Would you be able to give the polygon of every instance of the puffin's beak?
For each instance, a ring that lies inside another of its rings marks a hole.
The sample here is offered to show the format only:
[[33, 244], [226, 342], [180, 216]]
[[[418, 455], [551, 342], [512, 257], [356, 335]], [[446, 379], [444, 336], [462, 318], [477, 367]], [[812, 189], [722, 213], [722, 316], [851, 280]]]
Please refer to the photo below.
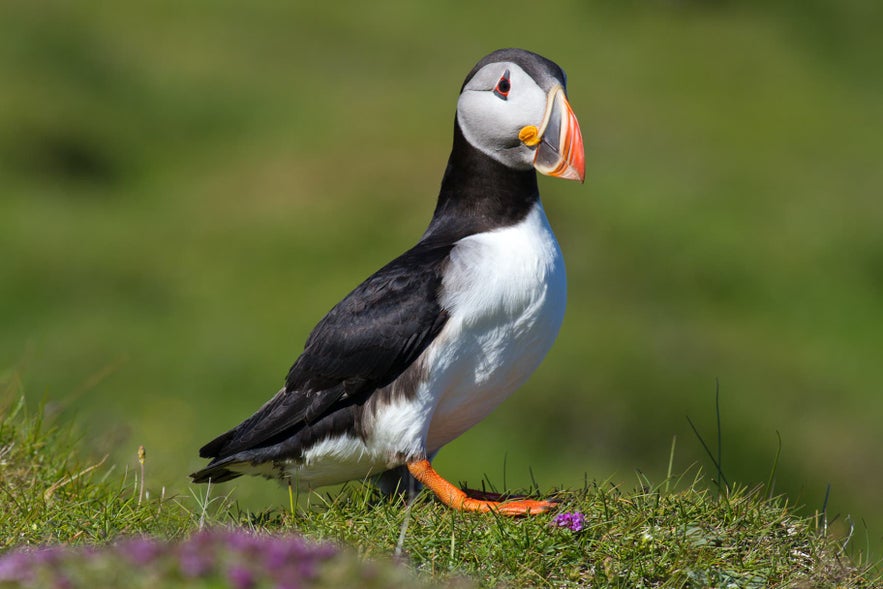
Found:
[[566, 98], [564, 88], [558, 85], [549, 95], [545, 116], [538, 133], [540, 140], [535, 152], [534, 166], [537, 171], [546, 175], [583, 182], [585, 177], [585, 161], [583, 141], [580, 128], [575, 115]]

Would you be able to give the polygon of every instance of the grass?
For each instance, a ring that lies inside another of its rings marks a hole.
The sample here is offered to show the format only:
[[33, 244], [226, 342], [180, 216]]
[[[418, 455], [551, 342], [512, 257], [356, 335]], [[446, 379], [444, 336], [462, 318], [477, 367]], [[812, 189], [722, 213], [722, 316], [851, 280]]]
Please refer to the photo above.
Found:
[[[139, 564], [132, 586], [244, 587], [285, 586], [275, 575], [296, 575], [310, 587], [355, 586], [406, 587], [418, 582], [427, 586], [688, 587], [872, 587], [881, 581], [866, 564], [847, 555], [844, 539], [829, 535], [823, 518], [798, 516], [783, 497], [767, 498], [763, 488], [733, 487], [725, 493], [709, 492], [699, 474], [687, 481], [668, 479], [655, 486], [643, 477], [632, 491], [611, 483], [587, 482], [582, 489], [545, 492], [560, 502], [559, 517], [541, 516], [518, 519], [454, 512], [437, 503], [426, 491], [409, 503], [400, 498], [383, 498], [368, 484], [351, 484], [334, 494], [313, 493], [299, 501], [293, 513], [284, 509], [262, 512], [245, 511], [210, 487], [193, 487], [189, 495], [171, 496], [144, 485], [140, 467], [120, 472], [104, 460], [82, 462], [73, 430], [47, 422], [48, 405], [30, 411], [23, 399], [5, 395], [0, 422], [0, 587], [38, 587], [61, 575], [71, 587], [114, 586], [133, 563]], [[309, 562], [302, 570], [267, 564], [280, 549]], [[201, 555], [203, 564], [193, 570], [193, 554]], [[21, 551], [50, 544], [53, 550]]]
[[188, 510], [180, 498], [164, 498], [161, 489], [158, 497], [139, 500], [139, 483], [134, 472], [119, 473], [103, 459], [90, 463], [83, 463], [76, 450], [76, 441], [69, 428], [47, 427], [45, 422], [46, 406], [30, 413], [22, 399], [3, 408], [0, 424], [0, 495], [3, 507], [0, 517], [0, 547], [6, 550], [16, 547], [60, 543], [95, 543], [106, 542], [123, 535], [158, 534], [168, 538], [177, 538], [187, 534], [198, 525], [200, 514]]

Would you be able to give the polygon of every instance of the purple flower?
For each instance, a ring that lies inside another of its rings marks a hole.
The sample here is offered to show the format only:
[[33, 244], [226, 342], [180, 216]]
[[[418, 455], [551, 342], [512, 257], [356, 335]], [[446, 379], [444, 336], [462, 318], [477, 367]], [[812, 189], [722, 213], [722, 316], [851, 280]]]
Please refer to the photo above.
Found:
[[283, 568], [291, 561], [297, 558], [297, 555], [293, 553], [288, 544], [282, 539], [276, 540], [269, 540], [264, 548], [264, 562], [267, 568], [272, 572]]
[[260, 536], [244, 531], [233, 531], [227, 536], [226, 541], [229, 547], [241, 553], [246, 553], [259, 552], [262, 548], [262, 540]]
[[567, 528], [574, 532], [579, 532], [584, 528], [585, 522], [585, 516], [580, 512], [566, 512], [558, 515], [554, 518], [552, 524], [558, 527]]
[[0, 586], [7, 583], [32, 584], [39, 579], [46, 586], [55, 589], [68, 589], [81, 584], [80, 579], [90, 579], [97, 574], [94, 586], [106, 586], [101, 579], [133, 566], [153, 566], [159, 574], [185, 577], [184, 579], [220, 582], [233, 589], [254, 589], [259, 586], [273, 586], [288, 589], [296, 589], [310, 584], [320, 574], [319, 564], [340, 552], [339, 548], [330, 544], [315, 544], [296, 535], [283, 536], [263, 535], [235, 529], [215, 529], [196, 533], [186, 540], [171, 542], [144, 536], [121, 539], [111, 548], [104, 546], [74, 547], [57, 545], [34, 549], [19, 549], [0, 555]]
[[255, 579], [253, 573], [246, 567], [236, 565], [238, 566], [232, 566], [227, 572], [227, 578], [231, 586], [235, 589], [250, 589], [255, 586]]
[[196, 543], [192, 541], [181, 546], [179, 556], [179, 563], [180, 569], [185, 576], [192, 578], [197, 578], [205, 576], [212, 570], [212, 558], [213, 554], [210, 549], [203, 549], [202, 542]]
[[134, 564], [142, 566], [149, 564], [158, 558], [162, 553], [163, 549], [159, 543], [148, 538], [135, 538], [126, 541], [118, 545], [118, 550], [132, 561]]
[[8, 553], [0, 558], [0, 582], [11, 581], [23, 582], [29, 580], [33, 575], [32, 563], [30, 557], [33, 551], [20, 550]]
[[61, 562], [65, 555], [65, 547], [58, 545], [50, 545], [35, 550], [31, 553], [31, 557], [34, 562], [41, 566], [52, 566]]

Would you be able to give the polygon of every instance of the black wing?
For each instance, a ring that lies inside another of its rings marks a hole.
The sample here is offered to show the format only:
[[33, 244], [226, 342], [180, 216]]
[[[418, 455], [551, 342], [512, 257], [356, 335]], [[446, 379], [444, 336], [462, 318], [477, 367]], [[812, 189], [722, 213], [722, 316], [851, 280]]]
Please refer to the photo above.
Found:
[[200, 456], [214, 459], [209, 467], [242, 451], [268, 447], [290, 438], [324, 418], [341, 416], [341, 410], [365, 402], [372, 392], [391, 383], [409, 367], [438, 334], [447, 320], [447, 313], [438, 305], [443, 269], [452, 244], [433, 245], [422, 242], [368, 278], [330, 311], [313, 330], [306, 343], [304, 351], [289, 371], [284, 388], [251, 417], [232, 430], [218, 437], [200, 450]]

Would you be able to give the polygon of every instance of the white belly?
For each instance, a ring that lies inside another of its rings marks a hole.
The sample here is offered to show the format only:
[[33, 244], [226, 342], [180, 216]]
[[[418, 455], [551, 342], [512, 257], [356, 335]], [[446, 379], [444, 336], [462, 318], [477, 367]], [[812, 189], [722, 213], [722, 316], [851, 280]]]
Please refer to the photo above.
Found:
[[430, 401], [435, 400], [425, 444], [430, 454], [463, 433], [485, 417], [531, 375], [551, 347], [562, 323], [566, 300], [566, 283], [563, 259], [542, 207], [538, 205], [523, 222], [513, 227], [468, 237], [460, 241], [452, 252], [443, 287], [445, 296], [441, 302], [451, 315], [436, 344], [431, 347], [433, 372], [422, 394]]
[[348, 436], [326, 440], [307, 450], [302, 461], [288, 464], [287, 472], [296, 480], [316, 486], [382, 473], [411, 457], [430, 455], [480, 421], [526, 380], [549, 351], [562, 323], [566, 300], [566, 280], [562, 255], [540, 203], [523, 221], [515, 226], [464, 238], [452, 250], [442, 286], [442, 306], [450, 315], [445, 327], [417, 361], [427, 369], [416, 390], [373, 405], [367, 435], [363, 438]]

